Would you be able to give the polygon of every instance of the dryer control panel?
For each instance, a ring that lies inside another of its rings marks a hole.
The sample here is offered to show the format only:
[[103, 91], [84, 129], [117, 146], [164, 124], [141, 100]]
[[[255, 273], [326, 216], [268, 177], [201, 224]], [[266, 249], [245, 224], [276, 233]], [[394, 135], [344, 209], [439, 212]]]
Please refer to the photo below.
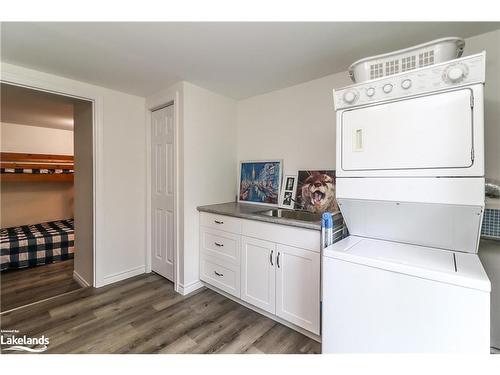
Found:
[[336, 110], [364, 105], [433, 92], [485, 82], [485, 52], [477, 54], [406, 72], [345, 87], [334, 91], [334, 102]]

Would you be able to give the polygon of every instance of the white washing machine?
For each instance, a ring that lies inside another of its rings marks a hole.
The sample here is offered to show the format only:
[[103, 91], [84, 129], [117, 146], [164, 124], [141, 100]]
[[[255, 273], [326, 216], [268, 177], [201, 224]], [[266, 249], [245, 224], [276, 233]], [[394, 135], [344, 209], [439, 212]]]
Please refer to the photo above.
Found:
[[337, 115], [337, 199], [351, 236], [323, 250], [323, 280], [322, 349], [324, 353], [353, 352], [489, 352], [490, 322], [490, 283], [477, 255], [484, 204], [484, 142], [483, 91], [485, 67], [485, 53], [475, 55], [348, 87], [334, 92]]

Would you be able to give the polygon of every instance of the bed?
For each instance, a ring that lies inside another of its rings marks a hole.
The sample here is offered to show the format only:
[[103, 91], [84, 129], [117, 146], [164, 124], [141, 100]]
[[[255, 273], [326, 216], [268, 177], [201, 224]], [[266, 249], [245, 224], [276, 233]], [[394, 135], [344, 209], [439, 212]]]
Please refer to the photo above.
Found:
[[71, 259], [74, 257], [74, 219], [68, 219], [38, 224], [7, 228], [1, 228], [1, 271], [30, 267]]
[[35, 154], [25, 153], [20, 153], [2, 152], [0, 169], [2, 182], [72, 182], [74, 174], [74, 157], [70, 155]]

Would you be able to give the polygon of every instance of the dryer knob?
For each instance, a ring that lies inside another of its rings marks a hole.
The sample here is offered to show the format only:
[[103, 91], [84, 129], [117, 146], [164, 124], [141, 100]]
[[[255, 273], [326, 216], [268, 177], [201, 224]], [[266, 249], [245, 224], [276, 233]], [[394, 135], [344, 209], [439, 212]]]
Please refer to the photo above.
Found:
[[352, 90], [351, 91], [347, 91], [343, 96], [344, 101], [347, 103], [351, 104], [355, 102], [356, 101], [358, 96], [356, 91]]
[[392, 91], [393, 87], [393, 85], [391, 84], [385, 84], [383, 87], [384, 94], [385, 93], [390, 93]]
[[401, 82], [401, 87], [406, 90], [407, 89], [409, 89], [412, 85], [412, 81], [410, 79], [406, 79]]
[[466, 68], [460, 65], [452, 65], [446, 69], [445, 76], [448, 81], [453, 83], [457, 83], [463, 80], [467, 74]]
[[375, 88], [371, 87], [370, 87], [366, 89], [366, 94], [368, 97], [372, 97], [375, 93]]

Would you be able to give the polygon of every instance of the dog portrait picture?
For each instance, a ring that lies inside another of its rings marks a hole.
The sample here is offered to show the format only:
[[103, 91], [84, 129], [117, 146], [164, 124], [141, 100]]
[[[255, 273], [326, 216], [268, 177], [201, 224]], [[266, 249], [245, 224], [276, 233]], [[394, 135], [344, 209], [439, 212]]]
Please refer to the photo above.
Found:
[[282, 163], [280, 160], [272, 161], [246, 161], [240, 163], [240, 175], [238, 201], [241, 201], [262, 204], [277, 205], [280, 191], [281, 179], [281, 171]]
[[299, 171], [298, 176], [298, 182], [295, 207], [297, 209], [302, 209], [317, 213], [332, 212], [338, 211], [339, 209], [335, 196], [336, 189], [335, 186], [335, 170], [324, 170], [322, 171]]

